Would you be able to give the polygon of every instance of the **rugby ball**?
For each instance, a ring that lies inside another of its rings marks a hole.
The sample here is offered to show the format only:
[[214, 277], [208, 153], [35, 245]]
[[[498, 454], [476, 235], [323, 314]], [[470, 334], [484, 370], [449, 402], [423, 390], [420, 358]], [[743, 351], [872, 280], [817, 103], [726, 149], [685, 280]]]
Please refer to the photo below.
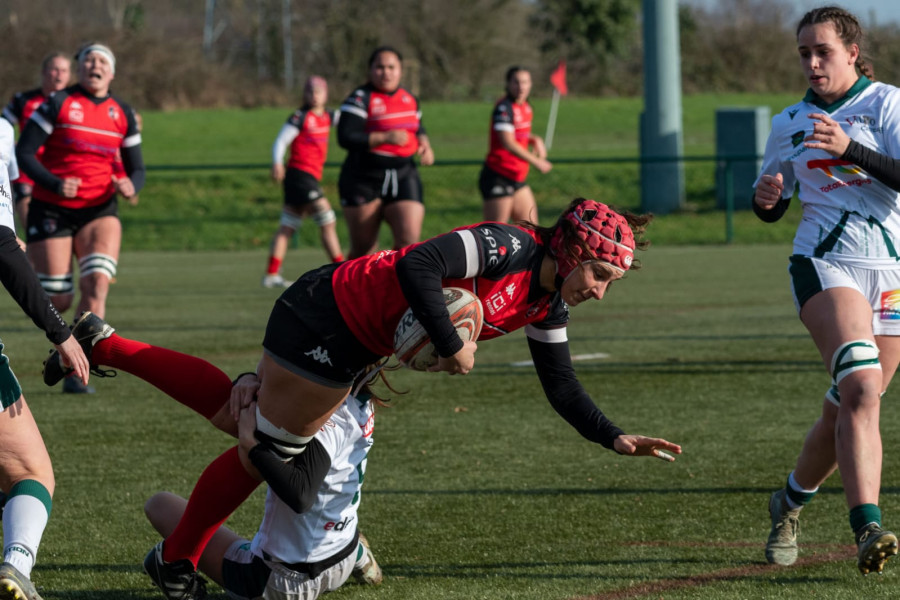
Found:
[[[414, 370], [423, 371], [438, 363], [438, 354], [426, 331], [413, 314], [411, 309], [407, 309], [401, 318], [395, 331], [394, 340], [395, 354], [401, 364]], [[443, 295], [450, 319], [463, 341], [476, 341], [480, 333], [483, 322], [483, 307], [478, 297], [469, 291], [458, 287], [443, 288]]]

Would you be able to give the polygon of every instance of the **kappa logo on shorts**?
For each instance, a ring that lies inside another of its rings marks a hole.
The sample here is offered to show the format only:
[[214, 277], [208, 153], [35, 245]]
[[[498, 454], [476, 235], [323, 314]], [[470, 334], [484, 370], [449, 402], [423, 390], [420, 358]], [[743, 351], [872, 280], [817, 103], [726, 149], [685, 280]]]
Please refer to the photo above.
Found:
[[323, 350], [321, 346], [317, 346], [317, 348], [305, 353], [305, 356], [311, 356], [315, 360], [323, 364], [327, 364], [332, 367], [333, 365], [328, 355], [327, 350]]
[[891, 290], [881, 293], [881, 308], [879, 317], [881, 321], [900, 320], [900, 290]]

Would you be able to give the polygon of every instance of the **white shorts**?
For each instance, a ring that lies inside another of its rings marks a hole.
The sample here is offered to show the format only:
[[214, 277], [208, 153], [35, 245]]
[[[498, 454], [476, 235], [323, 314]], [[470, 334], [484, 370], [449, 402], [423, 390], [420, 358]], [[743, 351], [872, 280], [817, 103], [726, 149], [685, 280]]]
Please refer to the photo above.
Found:
[[798, 313], [807, 300], [817, 293], [831, 288], [848, 287], [856, 290], [868, 300], [873, 311], [872, 326], [875, 335], [900, 335], [900, 269], [884, 270], [866, 268], [837, 261], [799, 255], [792, 255], [790, 259], [789, 271], [794, 302]]
[[250, 549], [251, 543], [246, 540], [239, 540], [230, 546], [223, 558], [222, 573], [227, 595], [236, 600], [252, 600], [260, 597], [266, 600], [314, 600], [324, 593], [336, 590], [349, 578], [356, 560], [356, 552], [352, 552], [338, 563], [324, 570], [316, 577], [312, 579], [307, 575], [290, 569], [280, 563], [266, 560], [252, 553]]

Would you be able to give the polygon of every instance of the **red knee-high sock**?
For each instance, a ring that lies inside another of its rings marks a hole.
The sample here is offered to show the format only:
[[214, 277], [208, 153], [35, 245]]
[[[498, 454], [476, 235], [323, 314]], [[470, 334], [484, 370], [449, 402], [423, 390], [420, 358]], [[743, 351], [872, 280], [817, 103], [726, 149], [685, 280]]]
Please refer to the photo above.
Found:
[[217, 413], [229, 399], [232, 385], [228, 376], [218, 368], [202, 359], [175, 351], [122, 337], [114, 333], [111, 337], [101, 341], [93, 347], [91, 359], [94, 364], [107, 366], [130, 373], [155, 386], [179, 402], [209, 419]]
[[209, 541], [218, 529], [238, 506], [240, 506], [260, 483], [248, 474], [240, 462], [237, 446], [228, 450], [211, 463], [201, 475], [191, 495], [182, 518], [170, 536], [166, 538], [163, 548], [163, 559], [167, 562], [188, 558], [196, 568], [202, 553]]

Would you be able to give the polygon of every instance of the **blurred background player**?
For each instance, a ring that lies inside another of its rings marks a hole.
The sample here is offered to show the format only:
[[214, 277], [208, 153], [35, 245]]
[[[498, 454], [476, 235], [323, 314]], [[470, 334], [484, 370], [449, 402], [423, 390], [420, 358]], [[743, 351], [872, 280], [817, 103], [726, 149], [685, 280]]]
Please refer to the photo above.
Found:
[[526, 180], [531, 164], [542, 173], [548, 173], [553, 165], [546, 159], [547, 153], [542, 138], [531, 134], [533, 111], [527, 100], [532, 87], [531, 73], [522, 67], [512, 66], [506, 72], [506, 96], [497, 102], [492, 113], [489, 149], [485, 162], [480, 174], [479, 185], [483, 200], [483, 214], [486, 221], [510, 222], [527, 221], [538, 224], [538, 213], [534, 195]]
[[[21, 131], [35, 109], [39, 106], [53, 93], [61, 90], [68, 86], [71, 75], [71, 59], [59, 51], [46, 56], [41, 64], [41, 87], [15, 94], [3, 111], [1, 115]], [[18, 178], [12, 183], [15, 197], [16, 213], [20, 227], [25, 228], [27, 221], [27, 214], [33, 187], [33, 180], [24, 173], [20, 171]], [[39, 156], [43, 149], [39, 149], [37, 155]]]
[[[358, 527], [358, 511], [369, 452], [373, 442], [376, 399], [365, 377], [360, 379], [352, 393], [304, 454], [292, 457], [280, 451], [278, 441], [258, 430], [256, 399], [259, 383], [255, 373], [242, 373], [233, 383], [224, 372], [203, 359], [120, 336], [101, 318], [87, 312], [74, 326], [73, 335], [84, 343], [92, 365], [120, 369], [143, 379], [210, 421], [215, 427], [239, 439], [239, 447], [231, 449], [229, 457], [239, 455], [257, 467], [269, 486], [261, 526], [251, 543], [221, 525], [212, 532], [208, 545], [196, 559], [165, 560], [167, 545], [160, 541], [145, 557], [144, 569], [167, 598], [174, 600], [198, 600], [206, 597], [206, 582], [196, 573], [197, 567], [226, 589], [232, 598], [302, 598], [311, 600], [342, 585], [352, 575], [360, 583], [376, 585], [382, 581], [382, 572]], [[165, 537], [171, 535], [187, 509], [187, 500], [173, 494], [160, 491], [146, 502], [145, 513], [156, 530]], [[55, 384], [64, 374], [56, 353], [45, 364], [44, 382]], [[387, 387], [391, 389], [380, 370], [376, 372]]]
[[417, 98], [400, 85], [402, 74], [402, 57], [395, 48], [384, 46], [374, 50], [368, 61], [368, 82], [352, 92], [341, 106], [341, 117], [338, 127], [338, 143], [348, 151], [340, 172], [339, 185], [340, 200], [350, 237], [349, 259], [373, 253], [377, 248], [382, 219], [390, 226], [393, 237], [393, 249], [397, 249], [419, 241], [425, 212], [422, 185], [414, 158], [418, 156], [422, 165], [434, 164], [434, 155], [421, 119], [421, 112]]
[[[30, 578], [42, 536], [50, 515], [55, 484], [51, 460], [32, 414], [0, 341], [0, 489], [6, 497], [3, 512], [3, 561], [0, 565], [0, 600], [40, 600]], [[89, 364], [80, 346], [42, 288], [15, 235], [10, 180], [18, 175], [14, 152], [14, 131], [10, 123], [0, 118], [0, 281], [19, 306], [46, 335], [78, 378], [89, 379]]]
[[[312, 76], [305, 83], [303, 95], [303, 105], [293, 113], [281, 129], [273, 145], [272, 180], [283, 182], [284, 204], [279, 227], [272, 240], [266, 273], [261, 281], [264, 288], [287, 287], [292, 283], [283, 279], [281, 268], [291, 238], [300, 227], [304, 216], [310, 216], [319, 228], [321, 242], [331, 262], [341, 262], [343, 258], [336, 230], [336, 215], [320, 185], [324, 165], [327, 155], [330, 129], [337, 124], [340, 112], [326, 110], [327, 94], [327, 81], [322, 77]], [[290, 152], [286, 170], [283, 163], [284, 155], [288, 147]]]
[[879, 500], [882, 472], [882, 441], [879, 425], [881, 399], [900, 363], [900, 328], [896, 300], [900, 280], [897, 249], [900, 245], [900, 146], [900, 89], [874, 80], [873, 68], [862, 58], [863, 32], [856, 17], [840, 7], [829, 6], [808, 11], [797, 25], [796, 37], [801, 66], [810, 88], [804, 98], [774, 117], [754, 195], [754, 211], [764, 222], [775, 222], [785, 213], [796, 189], [803, 213], [794, 240], [789, 270], [795, 307], [821, 355], [831, 379], [818, 419], [808, 433], [794, 468], [783, 487], [772, 494], [768, 505], [772, 525], [765, 552], [769, 563], [789, 565], [796, 561], [800, 511], [838, 467], [857, 547], [857, 566], [861, 573], [881, 572], [887, 559], [899, 552], [897, 535], [883, 528]]
[[[132, 108], [110, 92], [110, 85], [115, 75], [115, 57], [107, 46], [93, 42], [81, 48], [76, 55], [78, 83], [55, 94], [35, 111], [24, 128], [17, 147], [18, 164], [36, 181], [27, 224], [28, 256], [45, 289], [60, 312], [69, 308], [74, 300], [73, 256], [78, 259], [80, 297], [75, 314], [89, 311], [104, 317], [110, 282], [116, 274], [122, 231], [118, 213], [117, 195], [132, 199], [143, 185], [145, 174], [141, 150], [141, 138]], [[94, 391], [68, 377], [62, 389], [77, 394]], [[121, 153], [125, 174], [117, 175], [115, 165], [117, 152]], [[36, 153], [42, 145], [45, 151], [39, 161]]]

